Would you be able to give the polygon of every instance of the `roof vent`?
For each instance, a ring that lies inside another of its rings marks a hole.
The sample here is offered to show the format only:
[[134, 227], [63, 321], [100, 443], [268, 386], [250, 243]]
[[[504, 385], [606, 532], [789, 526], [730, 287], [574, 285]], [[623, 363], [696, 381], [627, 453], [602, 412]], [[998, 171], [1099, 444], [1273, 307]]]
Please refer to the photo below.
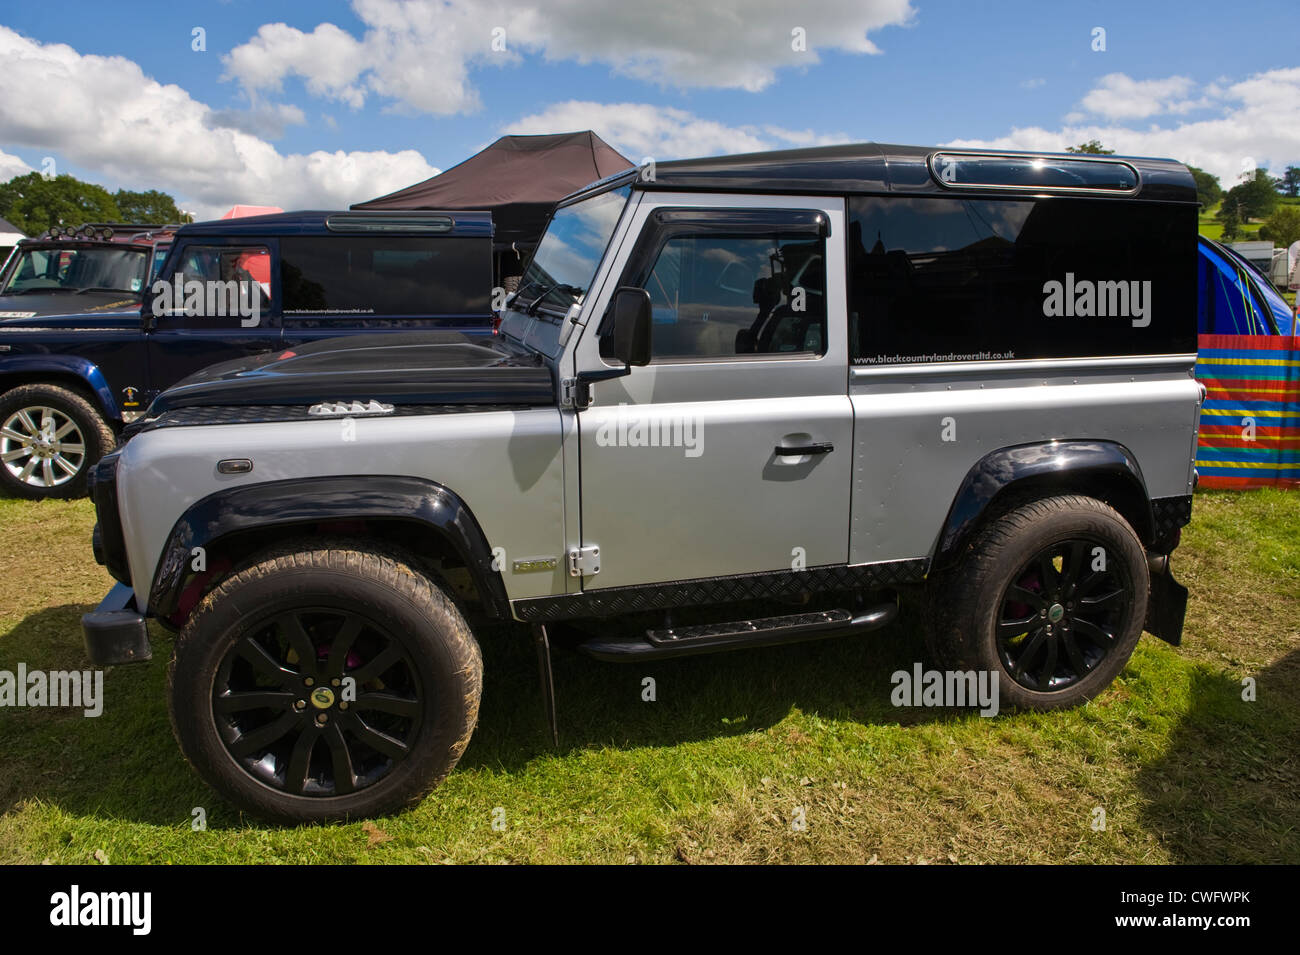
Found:
[[423, 234], [449, 232], [455, 226], [452, 217], [445, 215], [424, 215], [360, 214], [346, 213], [328, 216], [325, 221], [326, 228], [333, 232], [374, 233], [408, 233]]

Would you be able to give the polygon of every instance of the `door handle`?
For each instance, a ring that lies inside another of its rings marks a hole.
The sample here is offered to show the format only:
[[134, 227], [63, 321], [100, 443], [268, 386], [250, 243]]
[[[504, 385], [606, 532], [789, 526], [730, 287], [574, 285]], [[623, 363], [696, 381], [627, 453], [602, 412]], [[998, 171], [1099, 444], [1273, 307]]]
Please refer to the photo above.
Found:
[[787, 447], [778, 445], [774, 450], [774, 454], [778, 456], [796, 456], [832, 453], [834, 449], [832, 442], [818, 442], [807, 445]]

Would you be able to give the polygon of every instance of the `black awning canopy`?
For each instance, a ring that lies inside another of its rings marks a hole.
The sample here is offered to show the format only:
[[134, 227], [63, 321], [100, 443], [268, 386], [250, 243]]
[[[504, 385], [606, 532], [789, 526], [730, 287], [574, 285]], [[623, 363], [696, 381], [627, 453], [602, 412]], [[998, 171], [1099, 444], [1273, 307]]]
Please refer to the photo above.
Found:
[[631, 167], [632, 163], [589, 130], [555, 135], [506, 135], [463, 162], [431, 178], [387, 195], [351, 206], [355, 210], [486, 210], [492, 212], [497, 247], [514, 246], [523, 252], [537, 243], [556, 202], [590, 183]]

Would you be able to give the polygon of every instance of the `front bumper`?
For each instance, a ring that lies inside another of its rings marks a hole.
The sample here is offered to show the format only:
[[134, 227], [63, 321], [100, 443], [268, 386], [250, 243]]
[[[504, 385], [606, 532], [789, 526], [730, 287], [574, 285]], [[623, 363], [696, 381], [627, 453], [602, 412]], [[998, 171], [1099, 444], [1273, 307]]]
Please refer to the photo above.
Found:
[[115, 579], [124, 583], [131, 583], [131, 577], [127, 560], [124, 536], [118, 505], [117, 484], [117, 469], [120, 452], [113, 452], [100, 460], [92, 469], [89, 476], [89, 491], [96, 508], [96, 523], [92, 535], [92, 548], [95, 560], [106, 568]]
[[151, 659], [151, 646], [148, 638], [146, 618], [136, 609], [133, 589], [124, 583], [117, 583], [94, 611], [84, 614], [82, 618], [83, 639], [89, 660], [96, 666], [109, 666], [145, 662]]

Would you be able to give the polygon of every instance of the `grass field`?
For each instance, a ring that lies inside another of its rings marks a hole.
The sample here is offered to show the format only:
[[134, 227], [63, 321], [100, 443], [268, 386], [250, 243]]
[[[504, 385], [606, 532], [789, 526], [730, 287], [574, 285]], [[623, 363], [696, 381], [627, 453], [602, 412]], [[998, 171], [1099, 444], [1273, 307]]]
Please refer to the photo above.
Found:
[[[154, 664], [108, 671], [102, 717], [64, 711], [0, 708], [0, 862], [646, 862], [1221, 863], [1300, 860], [1300, 493], [1200, 493], [1174, 569], [1193, 594], [1183, 648], [1145, 637], [1121, 679], [1090, 705], [1070, 712], [996, 716], [891, 707], [889, 675], [918, 659], [914, 634], [904, 624], [870, 636], [623, 668], [562, 654], [555, 660], [562, 744], [557, 751], [546, 743], [530, 645], [500, 636], [483, 637], [487, 673], [480, 725], [457, 772], [415, 811], [371, 822], [300, 829], [269, 827], [237, 814], [201, 784], [180, 757], [169, 730], [163, 691], [170, 639], [156, 631]], [[82, 669], [78, 620], [107, 590], [110, 579], [89, 557], [92, 508], [87, 502], [0, 502], [0, 668]], [[645, 676], [657, 680], [657, 701], [641, 700]], [[1256, 700], [1242, 700], [1244, 677], [1255, 678]], [[195, 807], [206, 810], [206, 831], [191, 827]]]
[[[1210, 239], [1221, 240], [1222, 234], [1222, 223], [1215, 217], [1222, 203], [1216, 203], [1213, 207], [1201, 207], [1198, 218], [1198, 232]], [[1233, 241], [1244, 241], [1257, 239], [1259, 227], [1263, 224], [1263, 220], [1248, 220], [1240, 226], [1240, 235]], [[1279, 206], [1288, 205], [1300, 205], [1300, 198], [1293, 198], [1282, 196], [1279, 200]]]

